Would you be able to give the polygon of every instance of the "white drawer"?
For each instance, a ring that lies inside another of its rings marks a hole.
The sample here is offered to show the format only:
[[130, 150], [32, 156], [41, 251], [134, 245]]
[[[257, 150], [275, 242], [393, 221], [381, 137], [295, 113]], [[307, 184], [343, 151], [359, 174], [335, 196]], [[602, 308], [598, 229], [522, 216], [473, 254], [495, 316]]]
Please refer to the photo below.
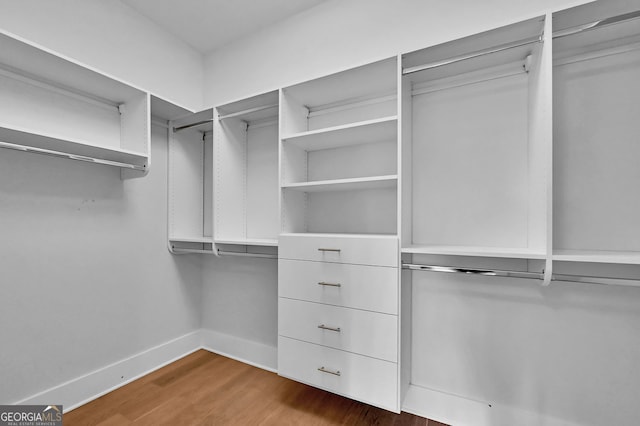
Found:
[[290, 298], [393, 314], [397, 314], [398, 308], [398, 268], [305, 261], [280, 259], [278, 263], [278, 288], [279, 296]]
[[284, 298], [279, 298], [279, 304], [278, 317], [279, 325], [278, 329], [279, 335], [309, 342], [323, 345], [393, 362], [397, 362], [397, 316], [393, 315], [340, 307]]
[[306, 260], [394, 267], [398, 267], [398, 240], [396, 236], [366, 235], [313, 234], [281, 234], [279, 238], [279, 257], [286, 259]]
[[[298, 381], [393, 411], [398, 412], [398, 395], [397, 364], [372, 358], [283, 337], [278, 338], [278, 374]], [[323, 369], [328, 372], [323, 372], [318, 369]]]

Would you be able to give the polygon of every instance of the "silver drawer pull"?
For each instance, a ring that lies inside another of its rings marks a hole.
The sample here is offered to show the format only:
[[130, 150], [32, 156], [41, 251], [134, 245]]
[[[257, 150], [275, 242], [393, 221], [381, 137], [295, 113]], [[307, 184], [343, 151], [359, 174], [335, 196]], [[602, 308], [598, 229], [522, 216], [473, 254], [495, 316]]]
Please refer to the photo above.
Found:
[[321, 286], [339, 287], [341, 287], [341, 284], [339, 283], [320, 282], [319, 282], [317, 284]]
[[337, 376], [341, 376], [341, 372], [339, 370], [333, 371], [327, 369], [323, 366], [317, 369], [317, 370], [321, 372]]
[[328, 248], [318, 248], [318, 251], [325, 252], [335, 252], [340, 253], [341, 251], [340, 249]]
[[317, 328], [325, 330], [337, 332], [341, 332], [341, 328], [339, 327], [335, 328], [326, 326], [327, 325], [321, 324], [317, 326]]

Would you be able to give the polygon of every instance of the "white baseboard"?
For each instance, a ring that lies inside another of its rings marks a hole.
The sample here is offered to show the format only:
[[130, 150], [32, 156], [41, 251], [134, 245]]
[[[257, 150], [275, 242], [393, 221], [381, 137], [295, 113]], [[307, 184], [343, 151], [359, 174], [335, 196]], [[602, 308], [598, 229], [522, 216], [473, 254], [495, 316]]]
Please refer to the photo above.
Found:
[[46, 404], [62, 404], [65, 412], [72, 410], [131, 382], [195, 351], [202, 348], [200, 329], [106, 366], [89, 373], [46, 390], [14, 403], [31, 405]]
[[454, 426], [510, 426], [514, 425], [523, 426], [579, 426], [578, 424], [518, 408], [476, 401], [418, 386], [411, 384], [403, 403], [402, 411], [417, 415]]
[[106, 366], [21, 400], [14, 402], [15, 405], [60, 404], [64, 406], [64, 412], [68, 412], [91, 401], [198, 350], [203, 349], [270, 371], [275, 372], [277, 367], [277, 348], [209, 330], [197, 330]]
[[210, 330], [201, 330], [202, 340], [202, 347], [211, 352], [216, 353], [271, 372], [277, 372], [277, 347], [263, 344]]

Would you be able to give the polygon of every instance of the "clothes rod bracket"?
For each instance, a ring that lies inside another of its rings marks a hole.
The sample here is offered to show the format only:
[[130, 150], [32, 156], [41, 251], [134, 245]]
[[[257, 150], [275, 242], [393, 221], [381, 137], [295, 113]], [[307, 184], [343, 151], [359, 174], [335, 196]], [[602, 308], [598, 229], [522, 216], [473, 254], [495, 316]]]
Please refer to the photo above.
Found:
[[260, 258], [277, 259], [279, 255], [262, 253], [238, 252], [223, 251], [217, 248], [217, 254], [220, 256], [228, 256], [251, 257]]

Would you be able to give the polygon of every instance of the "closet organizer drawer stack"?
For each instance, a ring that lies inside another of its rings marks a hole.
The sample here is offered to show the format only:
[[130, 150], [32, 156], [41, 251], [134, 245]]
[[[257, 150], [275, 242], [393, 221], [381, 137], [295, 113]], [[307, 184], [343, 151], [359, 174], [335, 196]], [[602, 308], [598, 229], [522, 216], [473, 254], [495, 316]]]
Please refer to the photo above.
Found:
[[396, 236], [319, 234], [281, 234], [279, 246], [279, 328], [278, 351], [280, 375], [397, 412], [398, 366], [398, 241]]

